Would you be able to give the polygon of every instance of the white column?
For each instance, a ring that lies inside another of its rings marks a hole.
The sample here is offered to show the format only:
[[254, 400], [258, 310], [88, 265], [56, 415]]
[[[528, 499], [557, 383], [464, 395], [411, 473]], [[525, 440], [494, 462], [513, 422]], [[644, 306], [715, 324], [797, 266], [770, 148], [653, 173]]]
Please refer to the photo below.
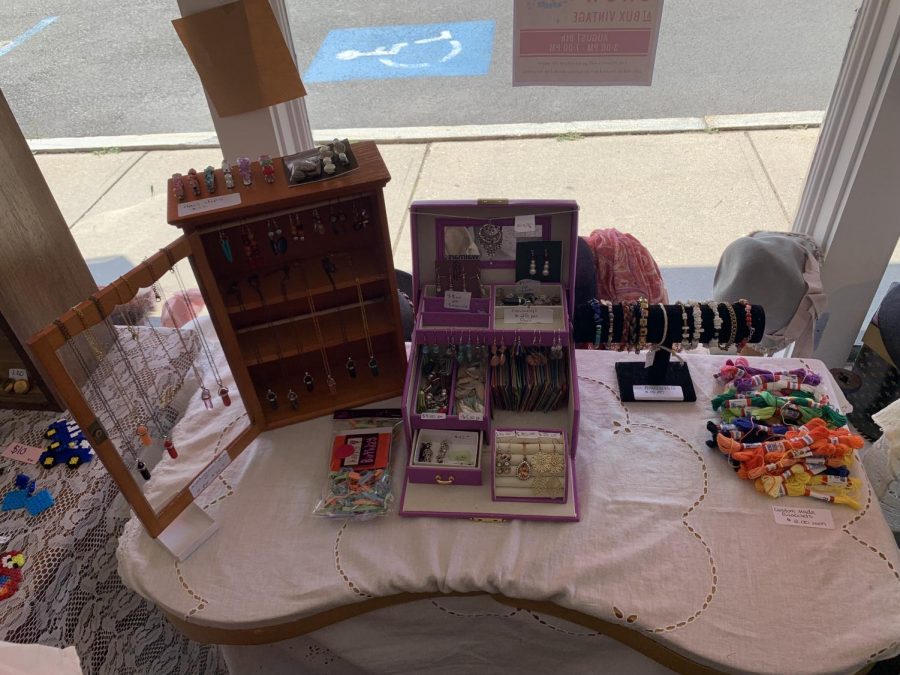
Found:
[[900, 3], [895, 0], [866, 0], [861, 6], [819, 140], [793, 229], [813, 236], [826, 251], [822, 274], [824, 288], [829, 297], [829, 306], [820, 322], [821, 339], [812, 356], [823, 360], [830, 368], [844, 365], [900, 236], [900, 64]]
[[[225, 117], [219, 117], [207, 95], [212, 120], [224, 155], [234, 165], [237, 157], [244, 156], [254, 159], [260, 155], [282, 156], [313, 148], [313, 142], [304, 99], [300, 98], [244, 114]], [[269, 0], [295, 64], [296, 57], [287, 13], [284, 0]], [[177, 0], [182, 16], [188, 16], [218, 6], [228, 4], [235, 0]]]

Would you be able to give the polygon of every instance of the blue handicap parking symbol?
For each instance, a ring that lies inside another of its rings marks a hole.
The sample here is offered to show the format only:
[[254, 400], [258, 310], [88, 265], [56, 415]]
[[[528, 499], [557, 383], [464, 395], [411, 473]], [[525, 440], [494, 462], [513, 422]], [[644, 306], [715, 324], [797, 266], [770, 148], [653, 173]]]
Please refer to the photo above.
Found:
[[304, 76], [305, 82], [320, 82], [408, 77], [440, 77], [485, 75], [490, 67], [493, 42], [494, 20], [481, 20], [464, 22], [389, 26], [333, 30], [329, 32]]

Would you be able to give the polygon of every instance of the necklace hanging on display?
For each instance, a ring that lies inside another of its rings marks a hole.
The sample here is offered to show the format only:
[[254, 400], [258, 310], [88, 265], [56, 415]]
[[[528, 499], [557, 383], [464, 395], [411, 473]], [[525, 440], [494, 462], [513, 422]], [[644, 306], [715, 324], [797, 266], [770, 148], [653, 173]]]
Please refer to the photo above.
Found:
[[478, 230], [477, 237], [480, 248], [492, 258], [499, 252], [503, 237], [502, 228], [493, 223], [489, 222], [482, 225]]

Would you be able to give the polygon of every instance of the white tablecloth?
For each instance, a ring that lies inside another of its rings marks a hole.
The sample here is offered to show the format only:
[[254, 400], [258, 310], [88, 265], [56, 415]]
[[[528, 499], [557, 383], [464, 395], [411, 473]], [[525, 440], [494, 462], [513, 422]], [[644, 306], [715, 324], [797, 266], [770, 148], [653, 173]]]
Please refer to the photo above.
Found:
[[[264, 434], [197, 500], [220, 523], [221, 530], [186, 561], [179, 564], [132, 519], [119, 541], [119, 571], [125, 583], [170, 613], [200, 625], [236, 629], [275, 625], [373, 597], [421, 591], [500, 593], [508, 597], [546, 601], [631, 628], [695, 661], [731, 672], [801, 673], [847, 673], [900, 652], [900, 556], [867, 482], [861, 495], [862, 511], [798, 498], [775, 502], [735, 476], [717, 450], [706, 448], [709, 399], [716, 391], [711, 375], [725, 357], [687, 355], [698, 396], [697, 403], [620, 403], [613, 366], [619, 354], [589, 350], [577, 353], [582, 410], [577, 462], [581, 522], [569, 524], [530, 522], [486, 524], [462, 520], [402, 518], [394, 514], [373, 521], [349, 523], [312, 517], [327, 470], [329, 417]], [[147, 490], [158, 504], [184, 484], [247, 422], [236, 395], [234, 405], [207, 413], [196, 400], [174, 433], [181, 457], [160, 463]], [[353, 648], [352, 630], [326, 629], [310, 636], [322, 650], [348, 654], [342, 663], [375, 672], [390, 663], [395, 671], [411, 671], [428, 663], [447, 666], [438, 648], [442, 634], [422, 627], [421, 635], [437, 635], [431, 643], [418, 635], [384, 633], [380, 657]], [[539, 632], [522, 636], [519, 661], [499, 661], [511, 671], [534, 672], [533, 652], [554, 645], [560, 666], [596, 663], [598, 639], [566, 635], [591, 632], [547, 619]], [[832, 511], [834, 530], [776, 525], [772, 508], [773, 503], [812, 506]], [[502, 631], [461, 634], [458, 620], [452, 632], [443, 635], [473, 670], [491, 645], [510, 637]], [[435, 615], [447, 616], [449, 600], [428, 601]], [[798, 361], [766, 360], [766, 367], [797, 367]], [[826, 373], [823, 363], [808, 362], [816, 372]], [[528, 619], [520, 612], [508, 621]]]

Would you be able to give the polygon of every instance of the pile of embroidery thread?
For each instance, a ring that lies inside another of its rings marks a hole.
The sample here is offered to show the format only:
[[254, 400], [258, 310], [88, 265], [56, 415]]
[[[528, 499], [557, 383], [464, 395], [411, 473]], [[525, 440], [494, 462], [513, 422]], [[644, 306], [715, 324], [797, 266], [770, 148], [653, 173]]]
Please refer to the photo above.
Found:
[[859, 509], [860, 505], [856, 498], [860, 485], [859, 478], [851, 478], [849, 468], [854, 460], [853, 450], [863, 447], [863, 439], [849, 430], [846, 417], [832, 405], [821, 388], [821, 376], [804, 368], [787, 371], [772, 371], [751, 367], [744, 357], [727, 361], [714, 378], [728, 389], [712, 399], [712, 409], [720, 413], [721, 423], [708, 422], [707, 427], [713, 437], [706, 444], [721, 451], [727, 457], [741, 479], [753, 480], [756, 490], [773, 498], [785, 496], [803, 496]]

